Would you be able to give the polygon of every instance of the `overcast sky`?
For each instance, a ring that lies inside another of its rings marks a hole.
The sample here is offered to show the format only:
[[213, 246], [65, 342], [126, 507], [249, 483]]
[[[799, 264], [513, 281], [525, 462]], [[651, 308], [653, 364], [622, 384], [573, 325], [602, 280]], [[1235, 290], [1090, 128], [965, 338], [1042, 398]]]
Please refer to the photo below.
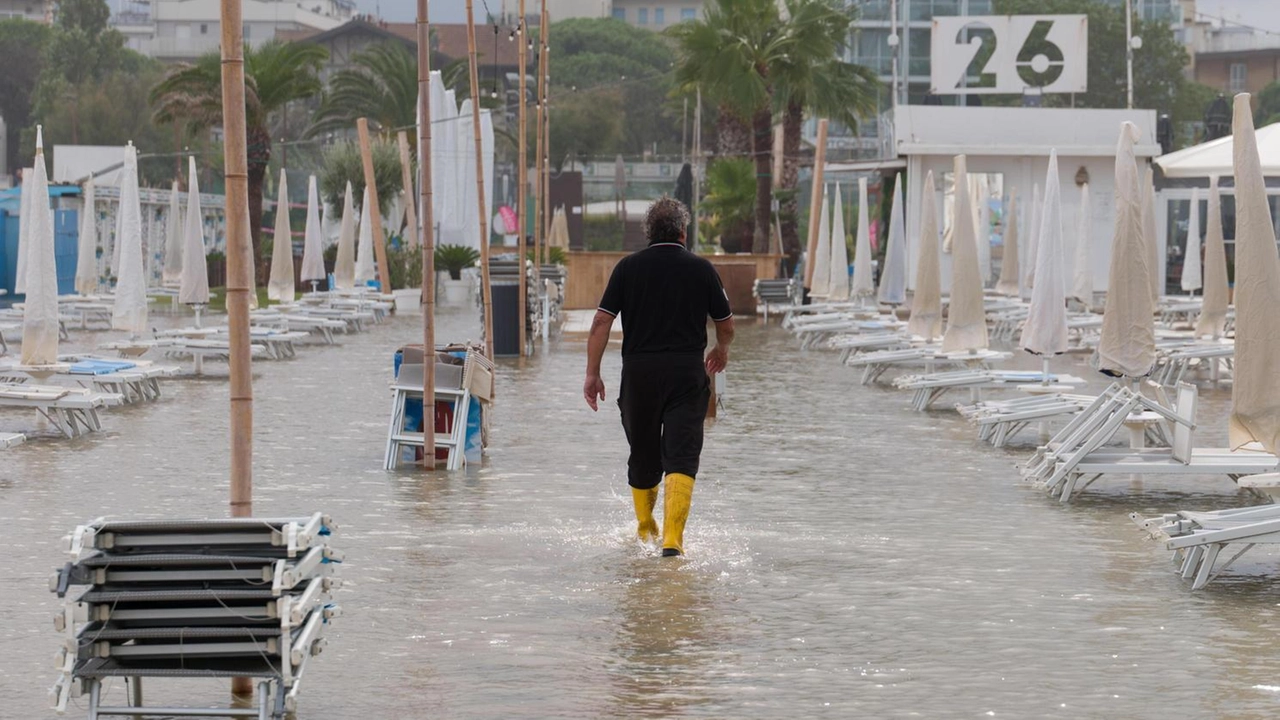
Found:
[[[1240, 22], [1280, 34], [1280, 0], [1198, 0], [1198, 13], [1216, 16], [1225, 16], [1229, 21]], [[356, 0], [362, 12], [377, 14], [390, 21], [410, 21], [414, 19], [416, 0]], [[465, 0], [431, 0], [431, 21], [449, 23], [465, 22]], [[494, 13], [503, 13], [503, 0], [474, 0], [475, 12], [478, 19], [485, 17], [485, 2]], [[540, 5], [539, 0], [526, 0], [526, 9], [532, 14]], [[506, 0], [508, 12], [514, 12], [517, 0]]]

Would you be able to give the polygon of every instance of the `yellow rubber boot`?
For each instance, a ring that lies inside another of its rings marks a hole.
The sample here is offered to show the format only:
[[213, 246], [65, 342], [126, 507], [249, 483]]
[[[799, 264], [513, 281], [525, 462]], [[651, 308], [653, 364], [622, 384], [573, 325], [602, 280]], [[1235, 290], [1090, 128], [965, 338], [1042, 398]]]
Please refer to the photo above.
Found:
[[649, 489], [639, 489], [632, 487], [632, 491], [635, 508], [635, 512], [638, 523], [638, 536], [641, 541], [647, 543], [655, 543], [660, 541], [659, 529], [653, 514], [660, 488], [656, 486]]
[[695, 481], [693, 477], [678, 473], [672, 473], [665, 477], [664, 506], [663, 557], [683, 555], [683, 534], [690, 508], [692, 491]]

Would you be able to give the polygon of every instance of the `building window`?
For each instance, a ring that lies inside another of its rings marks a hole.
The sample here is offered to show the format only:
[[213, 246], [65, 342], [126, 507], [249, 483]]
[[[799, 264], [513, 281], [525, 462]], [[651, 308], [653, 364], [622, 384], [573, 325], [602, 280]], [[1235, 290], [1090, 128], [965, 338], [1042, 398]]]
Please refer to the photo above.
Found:
[[659, 7], [654, 9], [654, 24], [660, 26], [665, 23], [664, 12], [664, 8]]
[[612, 12], [612, 16], [613, 18], [621, 21], [625, 21], [625, 8], [617, 8], [615, 7]]
[[637, 9], [637, 24], [642, 25], [648, 25], [648, 9], [643, 7]]
[[1245, 92], [1247, 85], [1247, 65], [1244, 63], [1231, 63], [1229, 67], [1229, 90], [1234, 93]]
[[691, 21], [696, 19], [696, 9], [692, 8], [681, 8], [680, 15], [681, 21]]
[[203, 23], [200, 26], [200, 34], [205, 35], [209, 34], [208, 33], [208, 25]]
[[248, 40], [251, 36], [251, 26], [247, 24], [243, 25], [243, 39]]

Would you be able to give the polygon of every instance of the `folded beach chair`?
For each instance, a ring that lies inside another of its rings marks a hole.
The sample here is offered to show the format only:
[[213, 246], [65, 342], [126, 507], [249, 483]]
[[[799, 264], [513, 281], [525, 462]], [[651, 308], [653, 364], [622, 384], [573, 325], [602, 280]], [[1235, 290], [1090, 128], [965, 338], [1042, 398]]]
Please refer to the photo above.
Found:
[[113, 404], [119, 404], [124, 401], [120, 396], [86, 390], [62, 387], [24, 384], [0, 384], [0, 408], [32, 408], [45, 418], [65, 437], [73, 438], [102, 429], [98, 412]]
[[[1246, 552], [1258, 545], [1280, 545], [1280, 505], [1272, 503], [1258, 506], [1207, 512], [1194, 512], [1186, 511], [1147, 518], [1132, 512], [1129, 517], [1153, 538], [1164, 542], [1167, 549], [1174, 551], [1174, 559], [1181, 577], [1193, 580], [1192, 590], [1199, 589], [1218, 577]], [[1229, 546], [1240, 546], [1221, 566], [1214, 567], [1222, 551]]]

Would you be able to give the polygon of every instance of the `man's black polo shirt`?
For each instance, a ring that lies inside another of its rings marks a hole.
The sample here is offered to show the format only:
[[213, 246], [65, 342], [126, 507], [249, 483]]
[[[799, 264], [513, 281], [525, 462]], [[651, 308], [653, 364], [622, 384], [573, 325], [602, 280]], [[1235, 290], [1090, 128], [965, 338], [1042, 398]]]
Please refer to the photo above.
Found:
[[717, 322], [730, 318], [732, 313], [721, 281], [712, 263], [694, 254], [678, 243], [657, 243], [622, 259], [614, 269], [598, 309], [614, 316], [621, 315], [623, 330], [622, 357], [645, 354], [702, 354], [707, 346], [706, 321], [708, 317]]

